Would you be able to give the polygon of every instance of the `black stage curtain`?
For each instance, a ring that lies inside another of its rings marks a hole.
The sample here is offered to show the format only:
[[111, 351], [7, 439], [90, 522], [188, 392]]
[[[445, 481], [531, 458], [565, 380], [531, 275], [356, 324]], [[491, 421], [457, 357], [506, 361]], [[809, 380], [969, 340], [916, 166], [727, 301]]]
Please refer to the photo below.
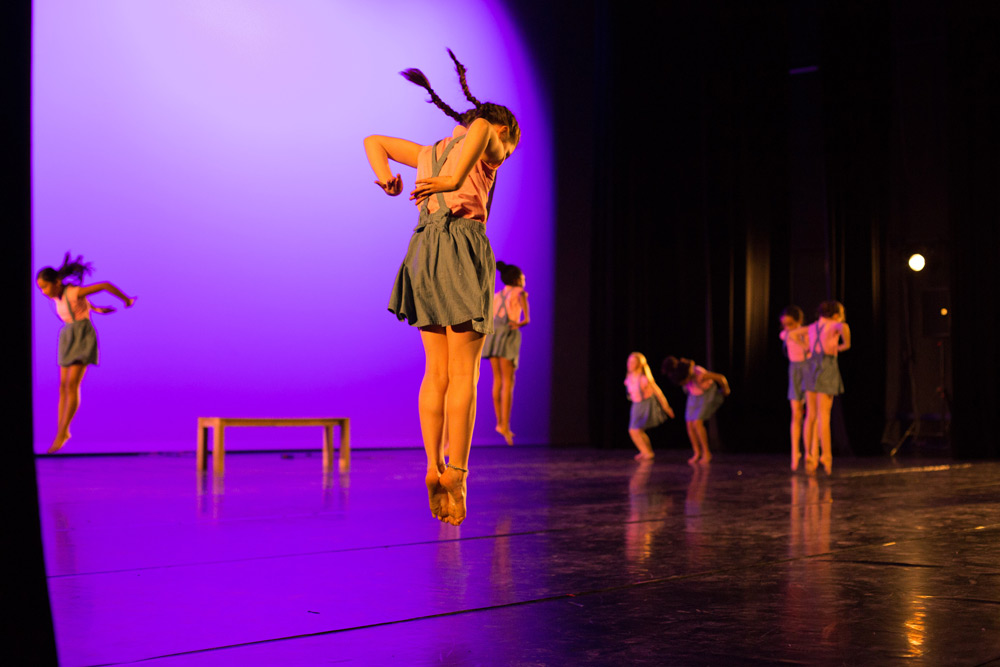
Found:
[[996, 381], [1000, 374], [1000, 354], [997, 341], [998, 311], [1000, 304], [1000, 147], [1000, 42], [1000, 7], [996, 3], [974, 2], [949, 5], [949, 83], [948, 87], [949, 131], [949, 210], [953, 246], [952, 313], [953, 395], [952, 418], [952, 451], [957, 458], [994, 458], [1000, 455], [1000, 447], [992, 417], [1000, 403]]
[[3, 484], [3, 503], [8, 547], [5, 551], [8, 573], [3, 578], [3, 597], [8, 619], [4, 624], [4, 654], [13, 664], [54, 665], [57, 661], [40, 532], [32, 430], [32, 408], [31, 291], [34, 287], [31, 272], [30, 125], [30, 65], [31, 5], [27, 2], [4, 2], [0, 14], [4, 102], [0, 109], [3, 131], [3, 160], [6, 165], [1, 208], [5, 217], [3, 267], [5, 299], [12, 321], [7, 329], [9, 349], [2, 378], [5, 414], [9, 415], [5, 430], [5, 480]]
[[[680, 2], [639, 8], [622, 3], [607, 6], [603, 28], [608, 43], [605, 88], [596, 108], [598, 131], [591, 266], [589, 423], [594, 444], [613, 447], [627, 445], [627, 403], [622, 385], [626, 359], [631, 350], [645, 353], [656, 373], [665, 355], [687, 356], [729, 378], [734, 394], [720, 412], [718, 423], [726, 449], [767, 449], [785, 444], [784, 362], [777, 344], [775, 290], [788, 291], [786, 272], [771, 269], [787, 245], [786, 147], [787, 29], [783, 2]], [[687, 442], [682, 418], [650, 434], [674, 444]], [[664, 387], [671, 402], [682, 414], [684, 397], [676, 388]]]

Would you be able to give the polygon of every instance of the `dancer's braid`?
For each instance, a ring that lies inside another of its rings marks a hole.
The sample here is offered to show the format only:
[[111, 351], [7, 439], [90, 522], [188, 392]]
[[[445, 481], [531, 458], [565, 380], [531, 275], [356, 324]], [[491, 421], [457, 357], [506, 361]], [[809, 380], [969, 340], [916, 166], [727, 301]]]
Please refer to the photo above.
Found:
[[442, 100], [431, 87], [427, 78], [419, 69], [411, 68], [400, 73], [409, 81], [426, 89], [431, 96], [430, 103], [434, 104], [452, 118], [460, 123], [464, 123], [464, 116], [455, 111]]
[[481, 102], [472, 95], [467, 84], [466, 73], [467, 70], [463, 64], [459, 62], [457, 58], [451, 50], [452, 49], [447, 49], [448, 54], [455, 64], [462, 89], [467, 99], [477, 108], [481, 106]]

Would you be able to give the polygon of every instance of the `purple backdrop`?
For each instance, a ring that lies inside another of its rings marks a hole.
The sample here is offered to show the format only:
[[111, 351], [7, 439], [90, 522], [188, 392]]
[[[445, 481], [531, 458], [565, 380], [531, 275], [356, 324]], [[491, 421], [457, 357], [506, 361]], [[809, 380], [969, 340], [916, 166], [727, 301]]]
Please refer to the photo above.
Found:
[[[358, 1], [198, 0], [35, 0], [33, 45], [33, 218], [35, 267], [57, 264], [68, 248], [96, 264], [93, 281], [109, 280], [140, 299], [134, 309], [94, 318], [102, 349], [102, 365], [88, 371], [68, 453], [192, 450], [197, 415], [277, 416], [350, 415], [355, 446], [420, 446], [415, 399], [424, 361], [417, 331], [397, 322], [384, 308], [417, 213], [406, 197], [388, 198], [375, 186], [361, 146], [364, 135], [381, 132], [428, 144], [451, 133], [452, 123], [396, 72], [408, 67], [423, 68], [439, 93], [457, 109], [467, 108], [445, 48], [451, 47], [469, 68], [469, 84], [478, 98], [501, 102], [515, 110], [524, 132], [519, 150], [501, 172], [488, 230], [497, 258], [524, 267], [531, 296], [532, 325], [525, 330], [512, 425], [522, 444], [546, 443], [548, 437], [553, 255], [550, 139], [544, 98], [532, 72], [529, 54], [501, 4], [495, 0], [377, 3]], [[44, 452], [55, 433], [58, 374], [55, 343], [60, 324], [49, 301], [35, 290], [35, 451]], [[229, 448], [318, 447], [319, 430], [236, 430], [226, 436]], [[484, 362], [475, 443], [495, 443], [489, 364]], [[402, 166], [405, 188], [413, 185], [414, 171]], [[97, 295], [92, 303], [118, 303], [112, 296]]]

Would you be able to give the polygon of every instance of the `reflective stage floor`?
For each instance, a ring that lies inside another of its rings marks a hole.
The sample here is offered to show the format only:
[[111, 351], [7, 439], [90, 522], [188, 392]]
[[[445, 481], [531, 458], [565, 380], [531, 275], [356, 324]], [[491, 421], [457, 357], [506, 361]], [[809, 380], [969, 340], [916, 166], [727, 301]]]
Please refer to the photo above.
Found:
[[1000, 464], [916, 460], [837, 460], [833, 478], [790, 474], [783, 456], [721, 456], [706, 469], [687, 466], [684, 451], [667, 451], [652, 464], [636, 465], [629, 451], [473, 448], [469, 519], [459, 528], [438, 524], [427, 511], [422, 451], [355, 451], [351, 473], [322, 475], [320, 454], [229, 454], [225, 479], [196, 476], [193, 456], [51, 457], [37, 460], [47, 571], [61, 664], [242, 665], [603, 665], [864, 664], [978, 665], [1000, 660]]

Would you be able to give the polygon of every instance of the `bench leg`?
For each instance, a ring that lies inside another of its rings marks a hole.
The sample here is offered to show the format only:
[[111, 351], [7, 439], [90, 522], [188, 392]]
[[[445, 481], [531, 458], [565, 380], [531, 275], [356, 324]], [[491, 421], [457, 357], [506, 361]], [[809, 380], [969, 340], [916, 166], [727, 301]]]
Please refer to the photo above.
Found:
[[339, 470], [346, 473], [350, 467], [350, 424], [347, 418], [340, 424], [340, 440], [339, 463]]
[[207, 468], [207, 448], [208, 428], [204, 426], [199, 420], [198, 429], [196, 451], [196, 470], [203, 473]]
[[323, 468], [325, 472], [330, 469], [332, 465], [333, 455], [333, 425], [328, 425], [323, 427], [323, 448], [322, 452], [323, 462]]
[[224, 427], [221, 423], [216, 425], [214, 429], [213, 448], [212, 455], [214, 472], [217, 476], [224, 474], [224, 456], [225, 452], [224, 445]]

